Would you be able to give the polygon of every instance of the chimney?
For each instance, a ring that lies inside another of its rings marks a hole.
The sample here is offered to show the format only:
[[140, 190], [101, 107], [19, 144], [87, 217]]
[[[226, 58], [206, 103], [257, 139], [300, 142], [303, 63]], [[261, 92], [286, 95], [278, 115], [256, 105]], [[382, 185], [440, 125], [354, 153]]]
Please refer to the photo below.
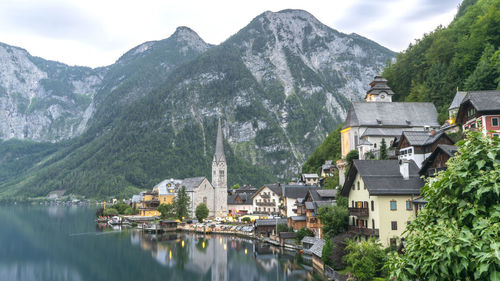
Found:
[[409, 161], [407, 159], [403, 159], [399, 161], [400, 171], [401, 175], [402, 175], [404, 180], [408, 180], [409, 178]]
[[430, 132], [430, 136], [434, 136], [436, 134], [436, 130], [434, 129], [433, 128]]

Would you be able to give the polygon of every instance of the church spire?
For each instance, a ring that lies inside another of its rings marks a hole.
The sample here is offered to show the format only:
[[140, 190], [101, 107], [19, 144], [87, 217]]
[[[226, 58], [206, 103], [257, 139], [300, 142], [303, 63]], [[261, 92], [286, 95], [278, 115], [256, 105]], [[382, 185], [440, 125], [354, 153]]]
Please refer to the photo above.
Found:
[[223, 137], [221, 125], [221, 120], [219, 117], [218, 122], [218, 126], [216, 144], [216, 149], [214, 157], [215, 159], [213, 160], [218, 161], [219, 161], [224, 158], [225, 159], [223, 144]]

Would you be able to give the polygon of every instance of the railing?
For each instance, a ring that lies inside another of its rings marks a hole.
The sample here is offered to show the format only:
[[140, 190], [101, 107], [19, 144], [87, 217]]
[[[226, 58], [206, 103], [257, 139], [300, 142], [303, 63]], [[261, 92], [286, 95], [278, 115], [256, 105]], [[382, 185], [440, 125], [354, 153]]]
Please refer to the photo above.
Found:
[[353, 208], [349, 207], [348, 210], [350, 216], [365, 217], [369, 216], [369, 212], [368, 207], [364, 208]]
[[257, 201], [256, 204], [258, 206], [275, 206], [275, 202], [265, 202]]
[[337, 272], [329, 266], [325, 264], [324, 267], [324, 273], [329, 279], [330, 280], [343, 280], [341, 281], [347, 280], [347, 276], [339, 273]]
[[372, 229], [363, 227], [351, 226], [353, 225], [349, 226], [349, 232], [360, 235], [377, 236], [379, 236], [379, 229]]
[[270, 198], [270, 195], [268, 194], [260, 194], [260, 197], [265, 198]]

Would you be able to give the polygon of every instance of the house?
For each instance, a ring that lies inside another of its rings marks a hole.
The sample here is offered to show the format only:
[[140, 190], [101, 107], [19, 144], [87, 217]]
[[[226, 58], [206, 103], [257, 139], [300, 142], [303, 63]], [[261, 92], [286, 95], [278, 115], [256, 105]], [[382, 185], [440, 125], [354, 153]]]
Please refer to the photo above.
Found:
[[463, 130], [479, 130], [484, 136], [500, 136], [500, 90], [494, 91], [477, 91], [467, 92], [466, 96], [463, 99], [458, 110], [457, 115], [456, 122], [462, 125]]
[[139, 215], [141, 216], [148, 217], [152, 217], [159, 216], [162, 214], [156, 209], [159, 207], [160, 203], [158, 195], [158, 192], [152, 191], [150, 192], [143, 192], [141, 193], [142, 197], [142, 201], [139, 208]]
[[251, 198], [253, 201], [253, 213], [261, 214], [274, 215], [279, 215], [280, 213], [279, 208], [280, 204], [281, 188], [279, 183], [275, 184], [268, 184], [264, 185], [256, 192], [255, 192]]
[[394, 94], [387, 85], [387, 80], [377, 75], [371, 84], [371, 88], [366, 95], [366, 102], [353, 102], [348, 112], [344, 125], [341, 130], [341, 137], [342, 157], [344, 158], [350, 150], [359, 150], [360, 159], [365, 159], [366, 154], [370, 152], [377, 153], [380, 147], [383, 138], [389, 147], [391, 145], [390, 141], [396, 137], [400, 136], [403, 130], [408, 131], [412, 130], [416, 131], [420, 131], [439, 128], [438, 115], [436, 109], [432, 103], [408, 102], [392, 102], [391, 96]]
[[435, 176], [437, 172], [448, 169], [446, 164], [449, 159], [455, 155], [458, 150], [458, 146], [451, 145], [439, 144], [429, 157], [423, 162], [419, 174], [426, 177], [431, 177]]
[[336, 201], [335, 201], [337, 190], [333, 189], [328, 189], [324, 190], [318, 189], [310, 189], [305, 196], [304, 199], [297, 199], [297, 215], [288, 218], [288, 226], [292, 227], [296, 230], [305, 227], [313, 232], [315, 236], [320, 238], [323, 236], [322, 231], [323, 225], [320, 220], [317, 216], [319, 208], [333, 206]]
[[228, 203], [227, 201], [228, 208], [228, 212], [230, 216], [236, 216], [248, 214], [252, 214], [253, 212], [253, 202], [252, 197], [253, 193], [241, 192], [233, 192], [235, 193], [228, 194]]
[[304, 252], [304, 254], [313, 256], [312, 257], [313, 265], [313, 267], [320, 270], [321, 273], [324, 268], [324, 265], [322, 261], [322, 252], [325, 241], [324, 239], [313, 237], [309, 237], [305, 236], [301, 241], [303, 246]]
[[314, 173], [309, 173], [311, 174], [302, 174], [301, 179], [301, 180], [305, 185], [310, 186], [317, 185], [319, 180], [319, 176], [318, 175]]
[[280, 203], [281, 211], [281, 215], [285, 217], [296, 216], [297, 212], [296, 206], [295, 204], [298, 198], [304, 198], [309, 190], [314, 189], [319, 189], [319, 186], [315, 185], [311, 186], [297, 185], [281, 185]]
[[285, 224], [287, 223], [286, 219], [257, 219], [254, 224], [255, 226], [255, 234], [260, 236], [269, 237], [272, 233], [272, 235], [276, 235], [277, 225], [280, 224]]
[[438, 131], [433, 130], [429, 131], [403, 131], [402, 134], [397, 142], [396, 151], [399, 160], [405, 159], [414, 161], [420, 169], [425, 159], [427, 159], [439, 144], [450, 145], [454, 144], [453, 140], [443, 131]]
[[357, 235], [359, 239], [367, 239], [371, 236], [377, 237], [383, 246], [397, 245], [400, 241], [406, 226], [415, 216], [413, 200], [418, 198], [420, 194], [420, 189], [424, 186], [424, 182], [418, 173], [419, 169], [413, 160], [354, 160], [340, 194], [349, 198], [349, 232]]
[[180, 186], [182, 182], [182, 180], [181, 180], [170, 178], [171, 179], [166, 179], [161, 182], [155, 186], [153, 188], [153, 192], [157, 192], [159, 198], [160, 204], [172, 204], [174, 201], [175, 196], [177, 195], [177, 191]]
[[324, 178], [333, 176], [336, 171], [338, 171], [337, 167], [334, 163], [333, 165], [333, 160], [326, 160], [321, 169], [321, 178]]

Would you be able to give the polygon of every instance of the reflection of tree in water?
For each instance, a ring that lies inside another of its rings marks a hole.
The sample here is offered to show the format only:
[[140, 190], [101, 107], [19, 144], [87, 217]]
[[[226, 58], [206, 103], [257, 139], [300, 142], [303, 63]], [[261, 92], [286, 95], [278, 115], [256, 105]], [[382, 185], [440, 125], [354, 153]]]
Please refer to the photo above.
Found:
[[173, 248], [174, 248], [172, 251], [174, 255], [177, 267], [178, 268], [182, 270], [184, 270], [184, 265], [190, 261], [189, 256], [189, 250], [191, 242], [191, 240], [187, 239], [181, 238], [181, 242], [173, 244]]
[[195, 245], [196, 248], [199, 252], [206, 253], [209, 245], [209, 239], [199, 238], [198, 237], [197, 242]]

